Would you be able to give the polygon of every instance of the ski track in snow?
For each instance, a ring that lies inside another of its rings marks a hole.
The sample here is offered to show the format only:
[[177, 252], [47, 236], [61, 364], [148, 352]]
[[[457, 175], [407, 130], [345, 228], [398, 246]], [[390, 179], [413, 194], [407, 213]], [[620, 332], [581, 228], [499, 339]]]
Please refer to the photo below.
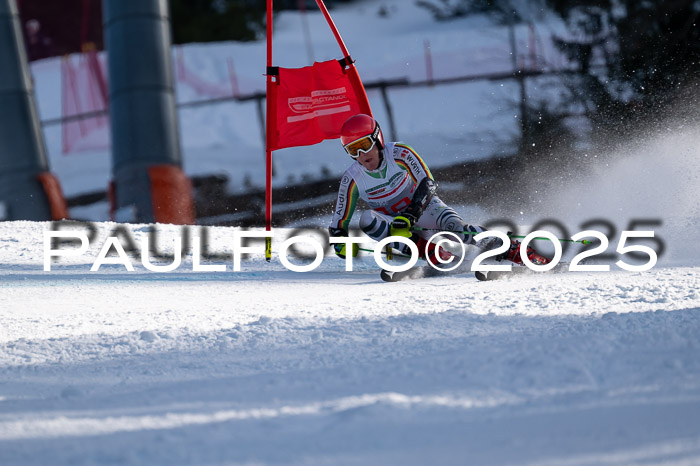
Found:
[[[383, 284], [372, 261], [358, 261], [355, 272], [345, 272], [336, 258], [327, 257], [317, 271], [303, 274], [286, 271], [279, 262], [266, 263], [259, 256], [244, 262], [242, 272], [211, 273], [192, 272], [191, 257], [174, 273], [149, 273], [134, 259], [136, 272], [128, 273], [120, 265], [108, 265], [93, 273], [88, 271], [102, 243], [99, 239], [83, 257], [61, 259], [44, 273], [42, 235], [48, 224], [11, 221], [0, 226], [0, 464], [427, 464], [624, 464], [637, 463], [692, 464], [700, 461], [700, 302], [698, 266], [656, 267], [649, 272], [569, 273], [481, 283], [468, 274]], [[219, 252], [230, 241], [230, 228], [211, 228], [212, 246]], [[137, 244], [147, 234], [145, 226], [130, 227]], [[179, 229], [163, 225], [163, 245]], [[98, 224], [102, 239], [116, 224]]]

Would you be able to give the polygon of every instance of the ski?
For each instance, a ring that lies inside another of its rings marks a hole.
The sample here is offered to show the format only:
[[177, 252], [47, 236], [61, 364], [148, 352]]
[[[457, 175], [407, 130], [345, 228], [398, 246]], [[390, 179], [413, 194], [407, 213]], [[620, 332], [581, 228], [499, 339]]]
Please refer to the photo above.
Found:
[[537, 272], [532, 270], [525, 266], [513, 266], [511, 271], [491, 271], [485, 272], [479, 271], [475, 272], [476, 278], [480, 281], [506, 280], [517, 277], [536, 275], [540, 273], [560, 273], [568, 271], [569, 263], [559, 263], [551, 270], [544, 272]]
[[429, 265], [424, 265], [422, 266], [414, 267], [408, 270], [400, 272], [393, 272], [385, 270], [382, 270], [380, 274], [381, 279], [386, 282], [394, 282], [439, 276], [447, 273], [439, 270], [437, 270]]

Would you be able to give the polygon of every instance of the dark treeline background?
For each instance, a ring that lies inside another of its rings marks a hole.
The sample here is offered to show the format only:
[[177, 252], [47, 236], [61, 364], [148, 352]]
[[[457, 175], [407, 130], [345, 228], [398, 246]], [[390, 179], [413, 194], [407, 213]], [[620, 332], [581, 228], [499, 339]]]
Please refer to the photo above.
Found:
[[575, 139], [568, 128], [561, 123], [563, 117], [572, 113], [572, 109], [582, 109], [591, 126], [591, 143], [607, 143], [624, 134], [628, 136], [640, 131], [647, 131], [673, 114], [688, 113], [688, 119], [698, 117], [700, 86], [700, 0], [525, 0], [415, 0], [417, 4], [430, 11], [437, 21], [448, 21], [475, 14], [490, 15], [495, 22], [510, 26], [522, 24], [532, 20], [528, 15], [542, 15], [545, 11], [554, 13], [564, 21], [568, 30], [566, 35], [553, 37], [554, 44], [572, 62], [575, 73], [562, 74], [556, 85], [568, 88], [568, 98], [554, 103], [529, 99], [523, 125], [528, 126], [527, 139], [520, 141], [520, 152], [526, 155], [535, 146], [538, 158], [548, 153], [554, 154]]

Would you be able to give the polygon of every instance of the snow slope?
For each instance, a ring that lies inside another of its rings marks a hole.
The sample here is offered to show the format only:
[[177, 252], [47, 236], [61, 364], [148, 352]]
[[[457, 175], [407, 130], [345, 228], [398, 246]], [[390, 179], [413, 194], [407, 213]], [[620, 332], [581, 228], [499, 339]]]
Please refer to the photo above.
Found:
[[[135, 273], [115, 264], [88, 271], [113, 224], [98, 224], [98, 238], [83, 257], [63, 258], [44, 273], [42, 236], [49, 223], [12, 222], [0, 226], [0, 464], [428, 464], [695, 464], [700, 461], [700, 302], [698, 264], [669, 268], [661, 264], [648, 272], [571, 273], [483, 283], [466, 274], [390, 284], [381, 282], [372, 260], [359, 260], [355, 272], [346, 272], [338, 259], [328, 256], [316, 271], [302, 274], [288, 271], [275, 258], [269, 265], [257, 254], [234, 273], [228, 260], [226, 273], [192, 272], [191, 256], [174, 273], [150, 273], [134, 258]], [[232, 229], [210, 228], [211, 252], [230, 252]], [[159, 226], [159, 244], [165, 251], [180, 227]], [[138, 245], [148, 233], [145, 225], [127, 227]]]

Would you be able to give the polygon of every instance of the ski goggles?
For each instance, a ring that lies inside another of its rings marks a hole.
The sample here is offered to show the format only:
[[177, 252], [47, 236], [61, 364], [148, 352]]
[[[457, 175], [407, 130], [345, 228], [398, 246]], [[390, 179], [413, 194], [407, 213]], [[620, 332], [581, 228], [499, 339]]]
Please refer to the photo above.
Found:
[[351, 142], [343, 146], [346, 152], [354, 159], [358, 158], [361, 152], [369, 152], [374, 146], [376, 142], [375, 138], [372, 137], [372, 135], [368, 135], [361, 138]]

